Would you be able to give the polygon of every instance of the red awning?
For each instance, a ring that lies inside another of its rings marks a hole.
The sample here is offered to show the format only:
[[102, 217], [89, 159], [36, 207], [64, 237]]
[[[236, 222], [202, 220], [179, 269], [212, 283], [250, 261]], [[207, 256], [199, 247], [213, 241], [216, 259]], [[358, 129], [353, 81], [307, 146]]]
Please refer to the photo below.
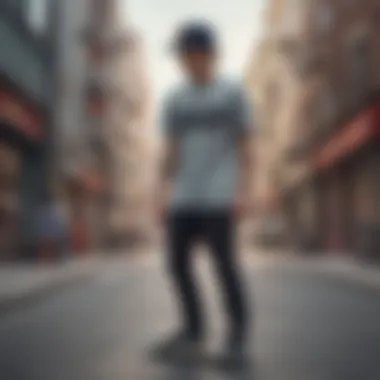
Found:
[[98, 192], [102, 190], [103, 187], [101, 178], [97, 173], [91, 172], [84, 172], [80, 177], [80, 179], [84, 187], [89, 190], [94, 192]]
[[68, 185], [73, 187], [74, 189], [82, 191], [89, 192], [88, 191], [96, 193], [102, 191], [103, 187], [103, 182], [99, 174], [96, 173], [96, 172], [84, 171], [73, 175], [68, 178]]
[[350, 123], [336, 133], [322, 146], [313, 153], [312, 160], [312, 165], [315, 170], [319, 171], [324, 170], [336, 164], [365, 145], [374, 138], [380, 137], [380, 106], [376, 105], [369, 108], [363, 111]]
[[256, 201], [259, 209], [266, 212], [272, 211], [277, 209], [278, 208], [279, 200], [279, 195], [273, 192], [269, 192], [264, 195], [260, 196]]
[[42, 120], [38, 116], [33, 108], [24, 102], [15, 95], [5, 90], [1, 89], [0, 92], [0, 119], [11, 125], [22, 135], [33, 141], [41, 141], [44, 137], [45, 133]]

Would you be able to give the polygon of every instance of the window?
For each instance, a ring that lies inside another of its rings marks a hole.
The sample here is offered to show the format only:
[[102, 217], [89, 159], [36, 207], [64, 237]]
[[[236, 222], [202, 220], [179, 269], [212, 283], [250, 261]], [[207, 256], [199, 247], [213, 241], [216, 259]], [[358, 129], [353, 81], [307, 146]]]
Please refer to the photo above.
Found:
[[17, 18], [21, 19], [25, 18], [26, 8], [27, 5], [25, 0], [1, 0], [1, 4], [0, 6], [1, 8], [5, 8], [14, 14]]
[[317, 33], [323, 34], [327, 34], [331, 32], [335, 19], [334, 11], [330, 3], [326, 1], [322, 2], [320, 2], [317, 7], [315, 14], [315, 25]]
[[265, 131], [264, 129], [265, 136], [270, 138], [273, 137], [274, 129], [275, 118], [277, 114], [278, 110], [279, 102], [279, 87], [276, 82], [272, 81], [272, 82], [268, 83], [266, 90], [265, 98], [266, 108], [267, 109], [266, 114], [267, 116], [265, 122]]
[[23, 0], [8, 0], [9, 6], [11, 6], [14, 11], [20, 14], [22, 14], [24, 9], [25, 1]]
[[26, 14], [27, 21], [32, 30], [39, 34], [44, 33], [47, 27], [48, 14], [48, 0], [26, 0], [27, 5]]
[[101, 25], [109, 21], [110, 19], [112, 8], [113, 5], [111, 1], [107, 0], [91, 0], [90, 3], [90, 7], [91, 7], [90, 11], [92, 19], [94, 22]]
[[279, 104], [279, 86], [274, 82], [273, 82], [268, 85], [267, 90], [267, 101], [269, 112], [269, 113], [273, 115], [278, 110], [277, 108]]
[[347, 93], [350, 103], [354, 103], [367, 94], [371, 81], [371, 54], [369, 42], [365, 35], [355, 39], [349, 43], [347, 60], [348, 64], [347, 77]]
[[299, 32], [301, 28], [301, 24], [304, 19], [304, 11], [306, 8], [308, 1], [306, 0], [286, 0], [283, 15], [282, 25], [284, 33], [290, 33], [290, 34]]
[[328, 132], [333, 125], [337, 112], [337, 106], [335, 92], [331, 84], [323, 76], [318, 78], [319, 83], [313, 90], [304, 107], [303, 118], [306, 122], [308, 130], [304, 132], [305, 140], [315, 141]]
[[321, 89], [319, 96], [318, 102], [319, 102], [317, 111], [319, 118], [320, 128], [324, 130], [325, 129], [329, 129], [332, 122], [334, 118], [336, 110], [335, 98], [332, 90], [330, 86], [326, 84], [324, 84]]
[[95, 43], [88, 48], [89, 54], [89, 59], [90, 61], [99, 65], [103, 63], [106, 57], [106, 50], [104, 46], [100, 43]]

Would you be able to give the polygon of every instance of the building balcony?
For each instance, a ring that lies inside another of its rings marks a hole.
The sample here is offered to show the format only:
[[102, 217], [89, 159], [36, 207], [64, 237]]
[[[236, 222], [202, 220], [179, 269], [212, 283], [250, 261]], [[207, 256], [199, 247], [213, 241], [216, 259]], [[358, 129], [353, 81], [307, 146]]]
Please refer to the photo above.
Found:
[[136, 38], [132, 32], [124, 32], [108, 30], [103, 31], [96, 27], [97, 28], [88, 27], [80, 34], [80, 38], [84, 45], [87, 46], [90, 58], [97, 60], [107, 58], [111, 58], [115, 55], [131, 50], [135, 46]]
[[302, 125], [303, 127], [296, 136], [293, 140], [288, 146], [284, 155], [289, 163], [295, 163], [306, 159], [315, 142], [316, 138], [318, 134], [317, 129], [318, 131], [317, 123], [309, 121], [305, 121]]
[[296, 68], [298, 76], [302, 78], [307, 78], [314, 74], [317, 74], [322, 71], [323, 68], [326, 63], [326, 57], [318, 53], [319, 52], [306, 51], [297, 59], [296, 64]]
[[107, 109], [109, 105], [114, 104], [120, 104], [121, 101], [125, 102], [125, 106], [132, 106], [132, 101], [127, 102], [126, 100], [125, 90], [118, 85], [112, 82], [111, 80], [105, 79], [100, 76], [98, 77], [95, 76], [88, 78], [87, 83], [84, 90], [84, 96], [86, 100], [89, 113], [98, 116], [104, 113]]
[[336, 125], [335, 121], [332, 117], [329, 119], [321, 119], [313, 121], [311, 120], [304, 123], [305, 128], [294, 140], [292, 144], [289, 146], [285, 155], [288, 161], [293, 162], [301, 161], [306, 159], [312, 150], [326, 138], [332, 131]]
[[108, 149], [108, 141], [106, 140], [107, 136], [105, 132], [104, 128], [97, 128], [97, 126], [91, 125], [91, 129], [89, 133], [88, 140], [90, 147], [90, 149], [94, 152], [101, 153], [101, 156], [103, 156], [107, 153]]
[[142, 98], [139, 94], [135, 94], [125, 93], [123, 98], [125, 102], [126, 108], [131, 114], [131, 116], [139, 116], [143, 114], [144, 110], [144, 103]]
[[290, 144], [285, 153], [286, 160], [290, 163], [295, 163], [304, 160], [308, 152], [309, 142], [310, 144], [309, 138], [306, 136], [299, 136]]
[[285, 35], [278, 39], [277, 45], [278, 51], [286, 57], [288, 61], [290, 61], [293, 68], [298, 77], [305, 78], [320, 71], [326, 63], [327, 55], [326, 47], [318, 45], [317, 41], [311, 41], [308, 39], [304, 40], [296, 39], [289, 35]]
[[106, 110], [108, 102], [110, 89], [108, 87], [104, 82], [100, 80], [90, 79], [85, 87], [85, 100], [87, 108], [89, 114], [95, 116], [101, 116]]
[[296, 54], [298, 54], [300, 48], [300, 44], [299, 40], [290, 35], [280, 35], [276, 40], [276, 43], [278, 51], [282, 54], [284, 54], [288, 56], [292, 56]]

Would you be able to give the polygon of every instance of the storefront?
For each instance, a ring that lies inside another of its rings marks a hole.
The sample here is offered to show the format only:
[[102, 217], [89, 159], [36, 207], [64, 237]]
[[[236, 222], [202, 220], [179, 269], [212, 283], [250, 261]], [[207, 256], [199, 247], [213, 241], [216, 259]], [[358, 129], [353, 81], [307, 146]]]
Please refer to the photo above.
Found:
[[19, 151], [5, 141], [0, 141], [0, 260], [5, 260], [11, 258], [16, 249], [17, 235], [15, 229], [15, 222], [19, 214], [19, 197], [15, 194], [19, 194], [20, 174], [21, 164]]
[[5, 203], [18, 210], [16, 220], [19, 247], [18, 252], [31, 258], [35, 258], [37, 243], [35, 220], [43, 199], [47, 195], [50, 179], [47, 173], [49, 146], [52, 142], [53, 125], [55, 121], [54, 112], [56, 99], [56, 86], [55, 73], [58, 31], [59, 23], [57, 23], [61, 14], [58, 2], [16, 1], [0, 1], [0, 140], [7, 152], [12, 151], [16, 164], [12, 176], [18, 179], [12, 184], [11, 195], [7, 194]]
[[380, 236], [380, 178], [379, 174], [380, 170], [380, 145], [375, 143], [372, 147], [372, 150], [368, 151], [356, 165], [355, 170], [355, 177], [356, 181], [353, 188], [353, 201], [355, 220], [355, 226], [357, 230], [354, 242], [355, 250], [357, 253], [365, 257], [372, 256], [380, 257], [379, 252], [380, 247], [378, 240], [378, 236]]
[[[0, 233], [8, 239], [3, 245], [4, 254], [8, 257], [20, 255], [24, 247], [30, 254], [33, 237], [31, 230], [34, 215], [43, 191], [43, 144], [45, 136], [45, 129], [44, 120], [42, 116], [43, 112], [30, 102], [18, 90], [0, 80], [0, 145], [1, 149], [0, 160], [0, 173], [2, 184], [0, 192], [1, 213], [5, 219]], [[16, 246], [15, 241], [22, 242], [26, 247]], [[4, 252], [12, 249], [13, 253]], [[11, 231], [7, 230], [12, 226]]]
[[379, 227], [380, 195], [380, 106], [378, 102], [365, 108], [362, 112], [315, 151], [312, 160], [312, 166], [316, 176], [317, 189], [319, 229], [319, 244], [321, 248], [332, 253], [348, 253], [368, 255], [374, 250], [376, 237], [374, 231]]

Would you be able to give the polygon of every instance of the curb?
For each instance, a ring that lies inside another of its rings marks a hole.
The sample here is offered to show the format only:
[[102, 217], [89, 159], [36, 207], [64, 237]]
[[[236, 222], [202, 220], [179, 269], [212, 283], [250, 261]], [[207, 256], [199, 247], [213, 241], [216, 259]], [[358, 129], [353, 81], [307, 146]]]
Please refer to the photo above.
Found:
[[380, 270], [374, 268], [369, 266], [367, 267], [353, 261], [347, 261], [337, 262], [333, 260], [318, 261], [310, 260], [311, 261], [305, 260], [297, 263], [297, 260], [292, 262], [297, 264], [291, 269], [294, 270], [304, 270], [304, 275], [323, 278], [331, 284], [348, 286], [357, 291], [376, 293], [379, 297], [380, 289]]
[[[335, 268], [328, 269], [322, 268], [316, 268], [314, 275], [318, 276], [322, 276], [326, 278], [330, 283], [340, 284], [345, 286], [349, 286], [353, 289], [357, 291], [376, 294], [377, 297], [379, 297], [380, 289], [380, 271], [376, 277], [375, 277], [371, 270], [369, 270], [367, 275], [365, 278], [365, 269], [362, 269], [363, 272], [360, 275]], [[355, 270], [357, 268], [351, 268]]]
[[349, 258], [338, 260], [330, 258], [316, 257], [307, 257], [284, 250], [283, 252], [267, 252], [258, 255], [262, 257], [266, 266], [271, 267], [285, 267], [293, 271], [303, 271], [304, 276], [312, 276], [326, 279], [331, 284], [349, 286], [357, 290], [375, 293], [379, 296], [380, 290], [380, 266], [361, 262]]
[[58, 280], [49, 282], [49, 283], [37, 286], [19, 294], [0, 300], [0, 318], [4, 317], [11, 313], [21, 310], [33, 305], [37, 302], [41, 301], [62, 290], [89, 280], [94, 276], [94, 269], [91, 270], [72, 274], [66, 277], [64, 276]]

